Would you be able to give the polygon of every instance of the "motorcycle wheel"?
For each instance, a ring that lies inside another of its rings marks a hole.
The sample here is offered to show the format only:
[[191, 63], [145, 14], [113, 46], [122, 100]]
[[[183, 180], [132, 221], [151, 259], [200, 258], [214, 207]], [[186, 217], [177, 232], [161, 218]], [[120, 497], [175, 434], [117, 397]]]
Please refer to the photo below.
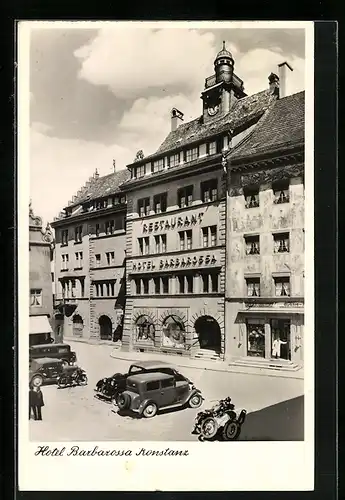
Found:
[[213, 417], [209, 417], [207, 418], [201, 422], [200, 427], [200, 434], [206, 439], [211, 439], [217, 434], [218, 430], [218, 425], [216, 421]]
[[79, 385], [83, 386], [87, 385], [88, 381], [87, 375], [84, 374], [80, 376], [78, 380], [79, 384]]
[[68, 385], [68, 381], [66, 377], [60, 377], [58, 381], [58, 387], [60, 388], [64, 388]]
[[235, 440], [239, 437], [241, 430], [241, 425], [236, 421], [230, 421], [225, 424], [225, 425], [222, 431], [222, 436], [225, 441], [231, 441]]

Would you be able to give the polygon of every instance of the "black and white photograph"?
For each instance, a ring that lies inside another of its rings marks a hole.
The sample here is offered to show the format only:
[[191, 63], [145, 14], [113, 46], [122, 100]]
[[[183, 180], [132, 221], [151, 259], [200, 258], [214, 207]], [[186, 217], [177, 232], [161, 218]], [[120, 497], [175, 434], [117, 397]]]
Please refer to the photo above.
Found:
[[[193, 489], [249, 489], [286, 489], [313, 489], [313, 411], [314, 335], [313, 312], [313, 22], [19, 22], [19, 235], [19, 289], [20, 352], [19, 375], [19, 444], [23, 463], [39, 463], [40, 475], [32, 489], [65, 489], [61, 475], [71, 473], [72, 460], [84, 489], [107, 489], [100, 478], [115, 466], [122, 475], [119, 483], [109, 481], [109, 489], [185, 489], [194, 474]], [[28, 470], [19, 472], [28, 490], [33, 479]], [[255, 457], [255, 467], [248, 463], [249, 455]], [[229, 473], [225, 463], [236, 461]], [[101, 469], [98, 483], [94, 467]]]

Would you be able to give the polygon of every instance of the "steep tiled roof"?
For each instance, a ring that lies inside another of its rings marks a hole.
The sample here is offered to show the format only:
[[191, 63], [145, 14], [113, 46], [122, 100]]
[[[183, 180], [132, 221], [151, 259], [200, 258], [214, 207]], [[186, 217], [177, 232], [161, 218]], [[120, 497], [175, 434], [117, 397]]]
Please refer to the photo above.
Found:
[[126, 169], [93, 179], [89, 186], [84, 187], [74, 199], [73, 202], [70, 206], [74, 206], [89, 200], [94, 200], [108, 195], [112, 195], [119, 191], [120, 185], [124, 182], [130, 177], [130, 172]]
[[277, 100], [273, 105], [257, 124], [252, 133], [228, 155], [231, 160], [238, 160], [257, 155], [268, 153], [303, 143], [304, 139], [305, 106], [305, 95], [304, 91]]
[[207, 138], [227, 130], [239, 128], [247, 122], [260, 117], [275, 98], [271, 91], [267, 90], [258, 93], [238, 100], [227, 114], [217, 120], [212, 121], [208, 123], [203, 124], [202, 116], [187, 123], [181, 125], [174, 131], [170, 132], [159, 148], [156, 153], [145, 158], [145, 160], [158, 155], [172, 149], [178, 148]]

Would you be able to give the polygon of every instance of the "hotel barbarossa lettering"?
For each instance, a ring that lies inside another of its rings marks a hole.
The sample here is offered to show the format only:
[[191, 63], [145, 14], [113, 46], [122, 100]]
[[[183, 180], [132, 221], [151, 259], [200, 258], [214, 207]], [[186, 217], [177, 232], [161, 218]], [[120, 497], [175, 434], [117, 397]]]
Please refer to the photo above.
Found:
[[175, 258], [161, 259], [156, 262], [151, 260], [147, 261], [137, 262], [133, 262], [133, 266], [132, 270], [135, 272], [141, 271], [145, 271], [160, 270], [158, 271], [184, 268], [210, 266], [214, 266], [217, 262], [215, 255], [209, 255], [203, 256], [205, 255], [190, 257], [191, 256], [186, 257], [178, 258], [180, 257]]

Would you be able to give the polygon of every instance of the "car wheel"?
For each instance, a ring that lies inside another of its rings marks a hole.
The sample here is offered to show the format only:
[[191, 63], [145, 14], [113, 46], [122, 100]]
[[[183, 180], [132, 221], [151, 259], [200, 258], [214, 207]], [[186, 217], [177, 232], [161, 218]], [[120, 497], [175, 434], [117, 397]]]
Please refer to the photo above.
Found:
[[202, 421], [200, 427], [200, 432], [202, 436], [206, 439], [211, 439], [217, 434], [218, 430], [218, 425], [216, 421], [213, 417], [209, 417]]
[[227, 422], [223, 429], [222, 434], [223, 439], [226, 441], [230, 441], [235, 440], [239, 437], [241, 430], [241, 426], [235, 421], [231, 421]]
[[142, 415], [146, 418], [151, 418], [155, 416], [156, 415], [158, 411], [158, 406], [154, 403], [152, 402], [147, 404], [142, 413]]
[[129, 408], [131, 400], [129, 394], [122, 393], [118, 395], [116, 399], [117, 407], [118, 405], [119, 410], [125, 410]]
[[31, 380], [31, 385], [35, 386], [36, 387], [40, 387], [43, 383], [43, 377], [40, 375], [35, 375]]
[[201, 395], [199, 394], [195, 394], [189, 399], [188, 403], [191, 408], [199, 408], [202, 404], [203, 400]]
[[64, 376], [63, 376], [58, 379], [58, 386], [59, 388], [63, 388], [67, 386], [68, 384], [67, 378]]

